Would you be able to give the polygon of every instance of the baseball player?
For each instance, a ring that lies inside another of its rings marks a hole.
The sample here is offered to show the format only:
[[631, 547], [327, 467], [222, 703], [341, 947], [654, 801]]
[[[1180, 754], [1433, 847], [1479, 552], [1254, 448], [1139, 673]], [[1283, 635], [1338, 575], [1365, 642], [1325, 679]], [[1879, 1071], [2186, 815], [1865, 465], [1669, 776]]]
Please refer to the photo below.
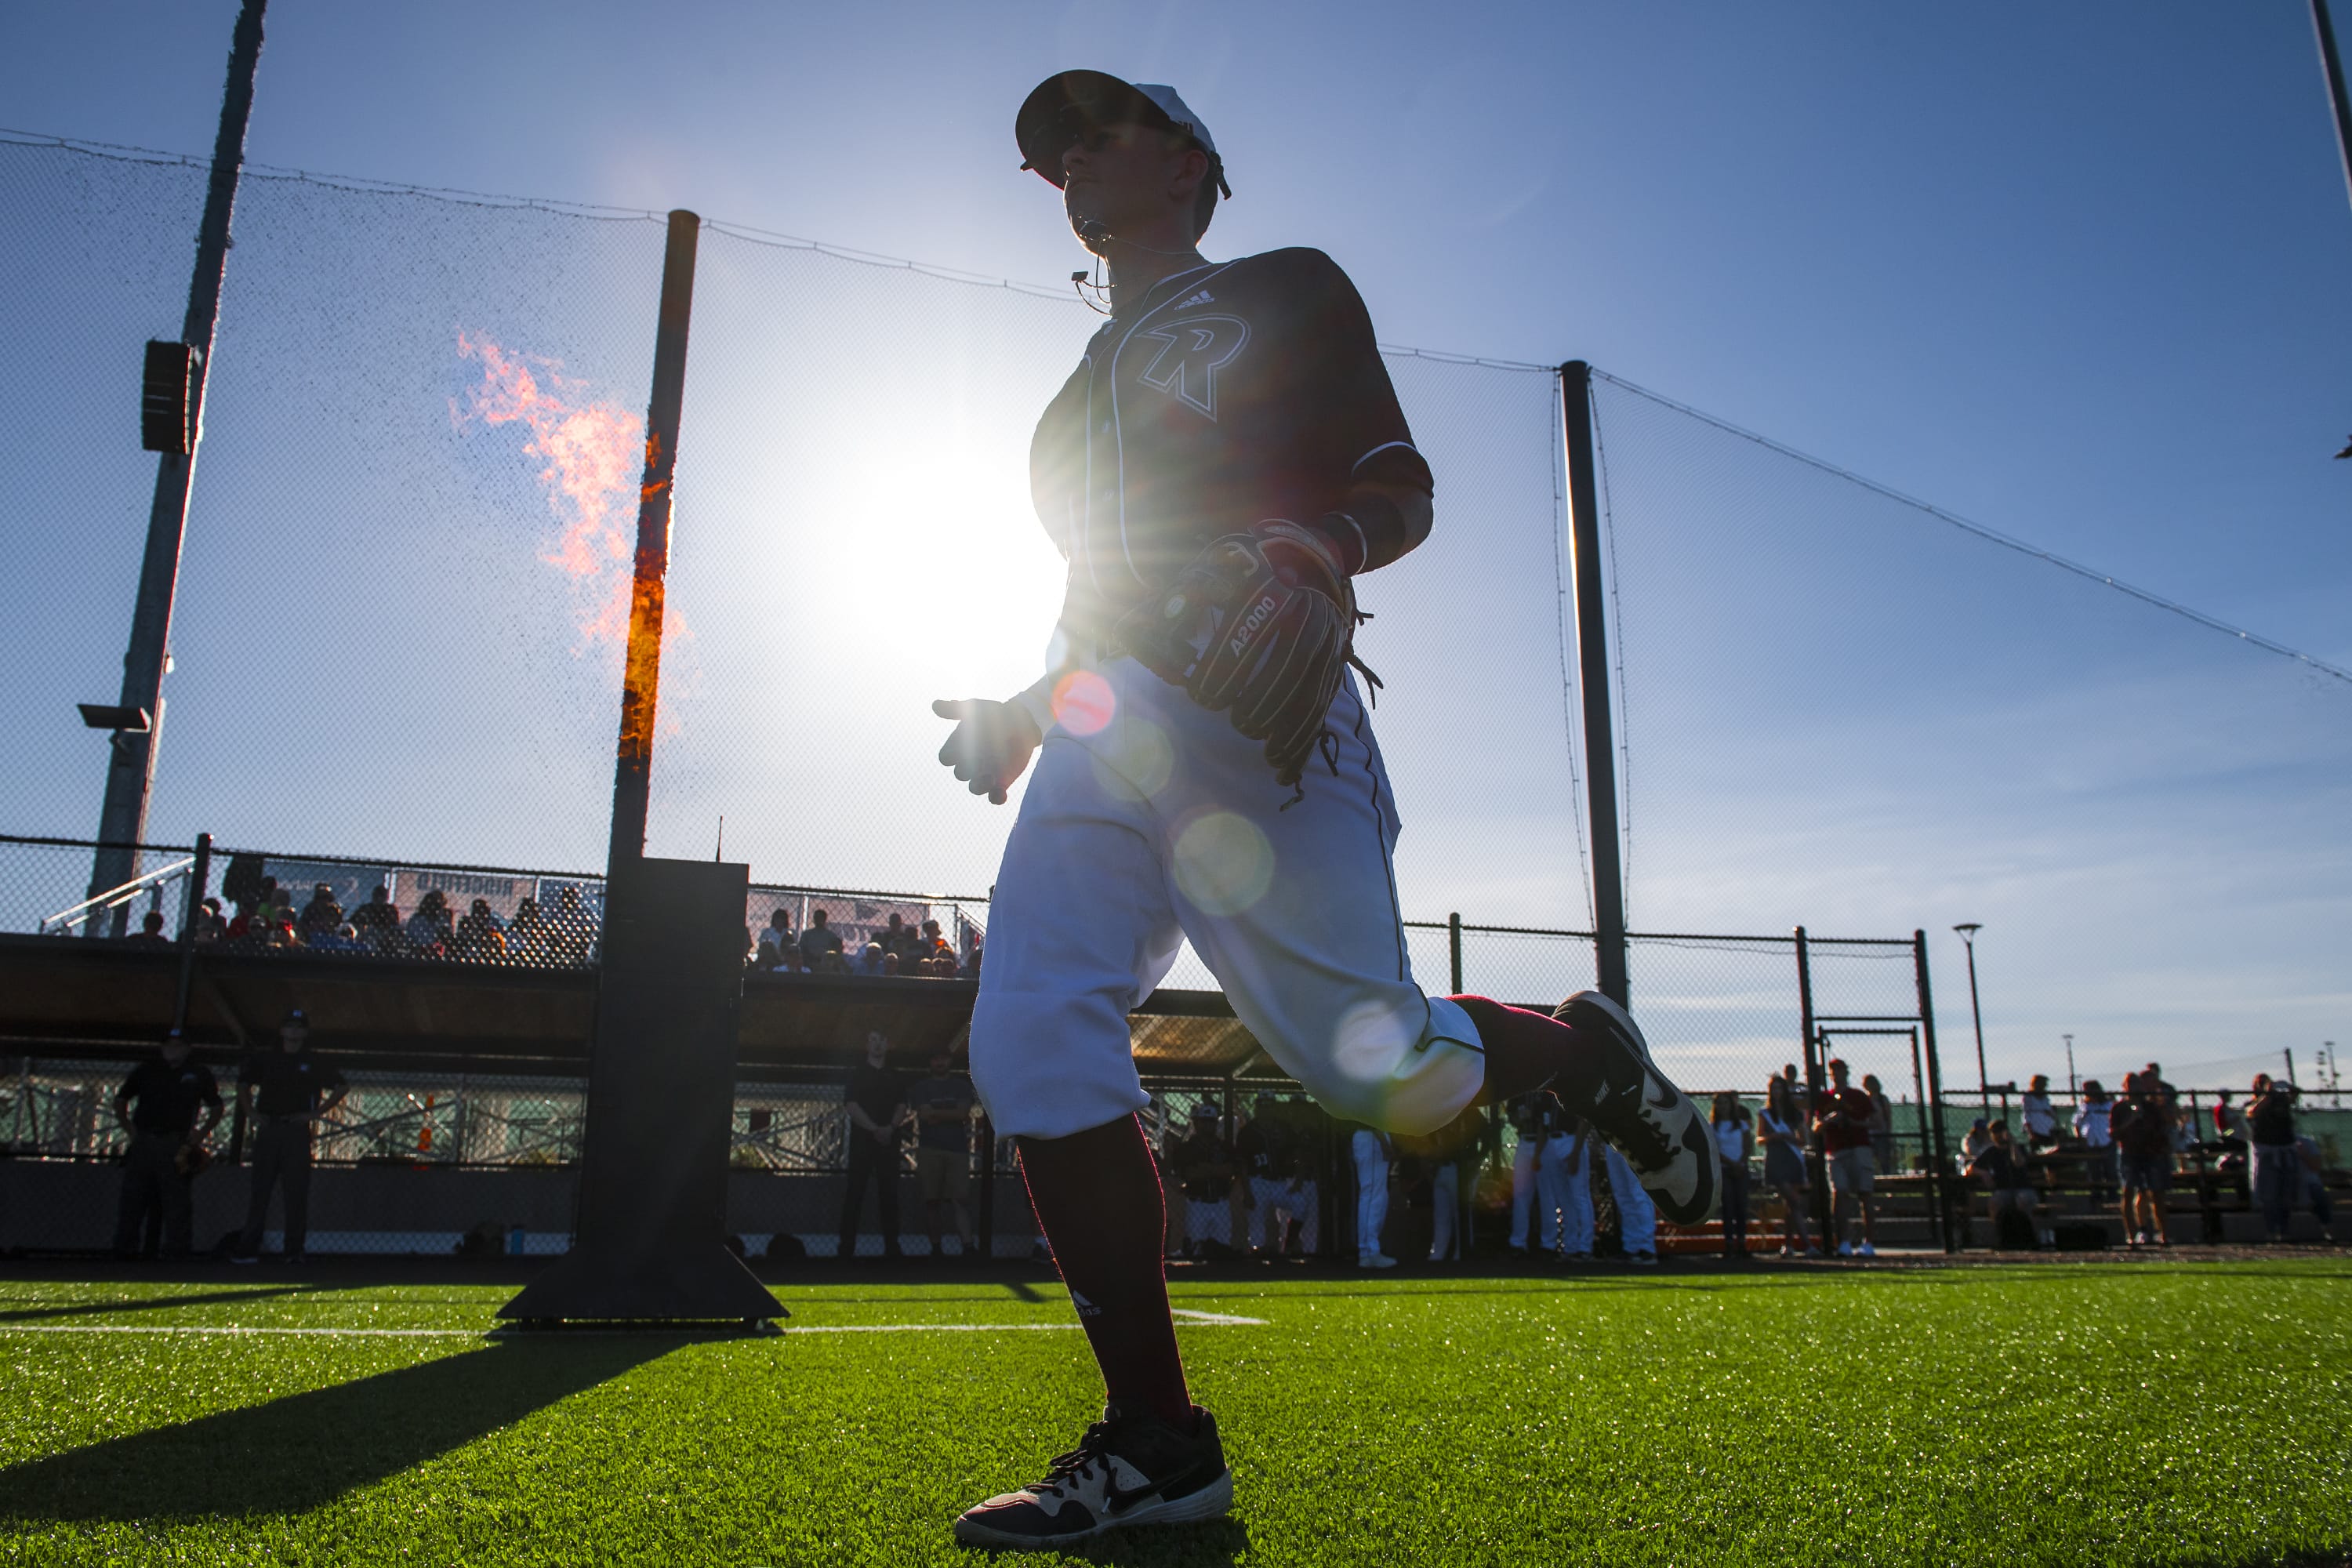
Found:
[[1229, 1510], [1233, 1489], [1213, 1417], [1192, 1401], [1168, 1309], [1161, 1249], [1166, 1199], [1137, 1112], [1149, 1103], [1132, 1061], [1128, 1017], [1190, 940], [1260, 1046], [1338, 1118], [1415, 1136], [1452, 1124], [1467, 1107], [1548, 1085], [1625, 1152], [1670, 1218], [1695, 1222], [1713, 1205], [1717, 1170], [1704, 1116], [1654, 1066], [1633, 1023], [1607, 998], [1580, 993], [1550, 1016], [1423, 992], [1409, 971], [1391, 863], [1400, 821], [1353, 665], [1354, 579], [1398, 559], [1430, 533], [1433, 481], [1394, 395], [1362, 300], [1329, 257], [1294, 247], [1213, 264], [1197, 247], [1228, 183], [1210, 130], [1172, 89], [1071, 70], [1041, 83], [1015, 116], [1023, 163], [1059, 190], [1069, 226], [1107, 272], [1108, 315], [1038, 425], [1030, 455], [1034, 504], [1067, 563], [1066, 598], [1041, 679], [1013, 698], [935, 703], [955, 725], [940, 755], [971, 792], [999, 804], [1034, 757], [1036, 766], [1005, 847], [971, 1036], [971, 1074], [996, 1129], [1017, 1138], [1024, 1180], [1107, 1384], [1105, 1414], [1033, 1484], [976, 1504], [956, 1521], [959, 1541], [1003, 1548], [1066, 1548], [1126, 1525], [1212, 1520]]

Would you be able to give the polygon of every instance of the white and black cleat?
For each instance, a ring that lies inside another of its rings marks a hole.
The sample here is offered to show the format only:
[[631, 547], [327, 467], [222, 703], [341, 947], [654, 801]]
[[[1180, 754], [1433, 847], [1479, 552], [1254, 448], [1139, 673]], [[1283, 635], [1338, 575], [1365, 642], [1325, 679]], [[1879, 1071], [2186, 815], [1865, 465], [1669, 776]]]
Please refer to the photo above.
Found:
[[1716, 1208], [1720, 1179], [1717, 1151], [1706, 1115], [1654, 1065], [1641, 1032], [1624, 1010], [1603, 994], [1588, 991], [1570, 996], [1553, 1016], [1572, 1027], [1588, 1052], [1589, 1084], [1554, 1083], [1569, 1110], [1583, 1117], [1624, 1156], [1662, 1215], [1676, 1225], [1702, 1223]]
[[1150, 1413], [1127, 1414], [1114, 1405], [1087, 1430], [1077, 1447], [1053, 1459], [1045, 1479], [976, 1505], [957, 1518], [954, 1537], [965, 1545], [1013, 1550], [1066, 1549], [1116, 1530], [1139, 1525], [1202, 1522], [1222, 1518], [1232, 1506], [1232, 1483], [1213, 1415], [1196, 1405], [1197, 1429], [1189, 1436]]

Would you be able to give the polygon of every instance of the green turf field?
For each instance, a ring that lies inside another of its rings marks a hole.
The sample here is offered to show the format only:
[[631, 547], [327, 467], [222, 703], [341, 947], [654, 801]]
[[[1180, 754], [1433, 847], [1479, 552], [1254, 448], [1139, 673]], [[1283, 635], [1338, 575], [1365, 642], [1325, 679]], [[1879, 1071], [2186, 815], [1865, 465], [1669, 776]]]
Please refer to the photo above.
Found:
[[[1935, 1268], [1470, 1281], [1315, 1279], [1177, 1288], [1178, 1307], [1201, 1317], [1181, 1331], [1199, 1398], [1218, 1411], [1236, 1475], [1237, 1513], [1225, 1524], [1136, 1535], [1087, 1559], [1137, 1563], [2245, 1563], [2339, 1560], [2352, 1539], [2352, 1263], [2315, 1261]], [[796, 1332], [751, 1340], [611, 1335], [485, 1341], [502, 1288], [316, 1288], [262, 1275], [173, 1285], [0, 1283], [0, 1561], [127, 1563], [924, 1563], [982, 1560], [952, 1546], [948, 1524], [961, 1505], [1033, 1477], [1090, 1419], [1097, 1385], [1056, 1285], [782, 1288]]]

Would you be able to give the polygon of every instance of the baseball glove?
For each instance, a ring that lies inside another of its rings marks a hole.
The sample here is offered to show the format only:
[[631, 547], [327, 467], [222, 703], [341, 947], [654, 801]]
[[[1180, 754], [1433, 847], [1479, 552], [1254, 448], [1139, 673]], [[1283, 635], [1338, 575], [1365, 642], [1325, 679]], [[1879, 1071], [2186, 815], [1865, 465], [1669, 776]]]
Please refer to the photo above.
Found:
[[209, 1150], [200, 1143], [184, 1142], [174, 1153], [173, 1163], [179, 1175], [184, 1179], [192, 1179], [210, 1166], [214, 1158]]
[[1308, 529], [1279, 518], [1215, 540], [1163, 592], [1124, 616], [1115, 630], [1115, 640], [1161, 679], [1179, 686], [1211, 711], [1227, 711], [1238, 733], [1262, 743], [1281, 785], [1297, 786], [1352, 656], [1352, 636], [1360, 617], [1349, 581], [1328, 544]]

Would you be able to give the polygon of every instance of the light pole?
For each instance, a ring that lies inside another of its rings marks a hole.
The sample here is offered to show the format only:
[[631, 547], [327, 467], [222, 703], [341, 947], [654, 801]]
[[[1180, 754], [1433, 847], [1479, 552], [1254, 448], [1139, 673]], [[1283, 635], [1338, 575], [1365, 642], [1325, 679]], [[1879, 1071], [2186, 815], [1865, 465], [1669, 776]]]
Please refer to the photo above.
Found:
[[1967, 948], [1972, 1013], [1979, 1072], [1981, 1103], [1990, 1106], [1989, 1075], [1986, 1067], [1981, 1016], [1973, 952], [1973, 937], [1981, 928], [1981, 922], [1962, 922], [1951, 928], [1962, 936]]
[[2066, 1033], [2062, 1036], [2065, 1045], [2065, 1052], [2069, 1076], [2070, 1096], [2079, 1099], [2079, 1089], [2077, 1082], [2073, 1048], [2074, 1034]]

